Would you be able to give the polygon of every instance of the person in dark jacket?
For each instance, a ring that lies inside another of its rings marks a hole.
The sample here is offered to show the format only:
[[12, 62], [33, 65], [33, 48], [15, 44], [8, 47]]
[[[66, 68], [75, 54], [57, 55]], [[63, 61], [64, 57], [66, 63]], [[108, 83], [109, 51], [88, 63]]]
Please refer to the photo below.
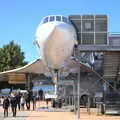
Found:
[[16, 111], [17, 105], [17, 101], [15, 96], [11, 97], [11, 106], [13, 114], [13, 117], [16, 117]]
[[34, 111], [36, 107], [36, 97], [33, 95], [32, 97], [33, 109]]
[[10, 103], [8, 97], [4, 97], [6, 98], [3, 100], [3, 105], [4, 113], [4, 117], [8, 117], [8, 110]]
[[31, 96], [31, 94], [29, 90], [27, 96], [26, 100], [26, 104], [27, 110], [30, 110], [30, 106]]
[[18, 109], [19, 111], [20, 109], [20, 102], [21, 96], [20, 91], [16, 96], [17, 103]]
[[42, 89], [40, 89], [38, 93], [39, 93], [39, 98], [41, 99], [38, 99], [42, 101], [43, 99], [43, 95], [44, 93]]

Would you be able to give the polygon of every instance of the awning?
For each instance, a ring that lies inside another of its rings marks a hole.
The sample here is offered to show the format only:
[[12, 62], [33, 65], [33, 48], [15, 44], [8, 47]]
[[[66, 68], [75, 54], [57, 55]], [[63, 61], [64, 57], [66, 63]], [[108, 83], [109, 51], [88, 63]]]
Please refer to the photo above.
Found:
[[[28, 73], [38, 74], [42, 74], [46, 75], [51, 74], [49, 71], [49, 70], [43, 63], [40, 59], [38, 59], [34, 61], [29, 64], [25, 65], [25, 66], [15, 69], [2, 72], [0, 72], [0, 81], [8, 81], [10, 83], [24, 83], [26, 78], [25, 79], [25, 74]], [[89, 72], [91, 68], [88, 66], [80, 62], [79, 60], [77, 61], [73, 59], [74, 60], [69, 60], [66, 65], [64, 69], [63, 68], [63, 73], [66, 73], [64, 72], [69, 73], [67, 74], [66, 74], [67, 76], [70, 73], [74, 73], [77, 72], [78, 68], [78, 67], [82, 67], [80, 68], [87, 72]]]
[[8, 81], [10, 78], [10, 82], [13, 78], [14, 79], [13, 82], [16, 78], [16, 82], [17, 80], [19, 84], [20, 83], [24, 81], [22, 80], [26, 78], [23, 76], [27, 73], [32, 73], [39, 74], [44, 73], [48, 71], [46, 67], [45, 67], [40, 59], [38, 59], [22, 67], [15, 69], [2, 72], [0, 72], [0, 81]]

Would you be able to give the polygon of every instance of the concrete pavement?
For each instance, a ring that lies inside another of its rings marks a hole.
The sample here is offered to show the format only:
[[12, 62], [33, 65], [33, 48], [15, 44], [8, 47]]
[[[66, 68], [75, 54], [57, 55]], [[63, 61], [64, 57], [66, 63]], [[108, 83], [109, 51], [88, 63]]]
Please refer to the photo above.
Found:
[[[12, 113], [10, 109], [9, 112], [9, 116], [8, 118], [4, 118], [3, 112], [3, 108], [1, 106], [0, 109], [0, 120], [77, 120], [77, 117], [74, 112], [55, 112], [39, 111], [39, 109], [37, 109], [34, 111], [31, 109], [30, 111], [24, 110], [26, 111], [17, 111], [17, 113], [16, 117], [12, 117]], [[85, 108], [81, 108], [80, 119], [81, 120], [120, 120], [120, 116], [101, 115], [97, 115], [96, 109], [91, 109], [91, 112], [89, 114], [87, 113]], [[45, 106], [44, 107], [47, 105], [44, 103], [37, 103], [37, 108]]]

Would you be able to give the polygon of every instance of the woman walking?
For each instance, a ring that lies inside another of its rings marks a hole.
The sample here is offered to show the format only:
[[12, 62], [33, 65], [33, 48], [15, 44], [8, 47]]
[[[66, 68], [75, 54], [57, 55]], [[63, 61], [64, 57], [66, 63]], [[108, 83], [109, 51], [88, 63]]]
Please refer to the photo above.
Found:
[[8, 97], [4, 97], [6, 98], [3, 100], [3, 105], [4, 113], [4, 117], [8, 117], [8, 110], [10, 103]]
[[23, 94], [20, 100], [21, 108], [21, 110], [24, 110], [25, 100], [25, 96]]

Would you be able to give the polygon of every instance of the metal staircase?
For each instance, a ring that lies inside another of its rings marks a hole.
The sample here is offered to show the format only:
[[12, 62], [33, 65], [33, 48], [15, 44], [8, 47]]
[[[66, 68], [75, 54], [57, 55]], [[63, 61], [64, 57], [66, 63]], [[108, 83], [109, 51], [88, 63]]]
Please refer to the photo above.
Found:
[[105, 106], [104, 110], [105, 114], [120, 114], [120, 92], [117, 88], [118, 83], [120, 83], [120, 53], [118, 52], [108, 52], [104, 53], [103, 71], [104, 75], [103, 74], [104, 78], [105, 79], [106, 79], [108, 83], [112, 80], [114, 84], [109, 86], [109, 88], [105, 96], [104, 103], [104, 108]]
[[104, 55], [103, 70], [104, 75], [103, 75], [105, 79], [109, 79], [108, 80], [110, 79], [115, 80], [116, 78], [117, 73], [118, 69], [118, 67], [120, 64], [120, 53], [118, 52], [105, 52]]
[[119, 64], [117, 71], [116, 79], [118, 84], [120, 84], [120, 66]]

